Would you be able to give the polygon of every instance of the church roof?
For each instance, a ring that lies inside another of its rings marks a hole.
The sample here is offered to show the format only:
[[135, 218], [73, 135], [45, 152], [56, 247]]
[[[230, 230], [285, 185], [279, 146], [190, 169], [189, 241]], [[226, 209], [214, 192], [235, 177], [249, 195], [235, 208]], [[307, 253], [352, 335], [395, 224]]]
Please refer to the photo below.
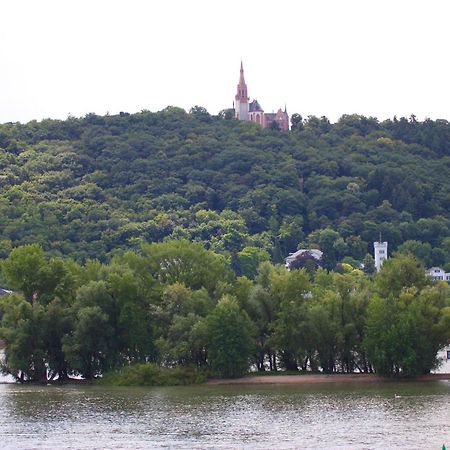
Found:
[[260, 105], [257, 100], [253, 100], [249, 105], [249, 112], [263, 112], [263, 110], [261, 106]]

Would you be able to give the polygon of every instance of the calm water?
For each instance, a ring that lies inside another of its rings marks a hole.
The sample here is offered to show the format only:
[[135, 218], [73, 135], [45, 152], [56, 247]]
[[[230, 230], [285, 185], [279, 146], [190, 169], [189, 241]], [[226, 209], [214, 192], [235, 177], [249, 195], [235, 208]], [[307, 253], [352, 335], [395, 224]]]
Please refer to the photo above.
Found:
[[50, 386], [37, 387], [8, 384], [0, 384], [0, 449], [9, 449], [233, 449], [441, 449], [443, 442], [450, 448], [450, 382], [442, 381], [423, 384], [407, 383], [364, 385], [256, 386], [252, 387], [212, 386], [149, 388], [58, 387]]

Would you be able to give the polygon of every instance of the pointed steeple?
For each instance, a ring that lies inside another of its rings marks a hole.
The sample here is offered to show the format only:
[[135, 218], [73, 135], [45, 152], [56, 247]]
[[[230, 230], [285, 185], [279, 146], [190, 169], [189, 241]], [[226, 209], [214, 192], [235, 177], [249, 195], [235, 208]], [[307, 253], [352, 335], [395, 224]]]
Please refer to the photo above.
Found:
[[245, 82], [243, 64], [241, 59], [239, 82], [237, 86], [237, 91], [235, 97], [235, 117], [240, 120], [248, 120], [248, 107], [249, 109], [248, 103], [249, 99], [248, 95], [247, 86]]
[[239, 83], [241, 83], [245, 84], [244, 74], [243, 63], [241, 59], [240, 72], [240, 78]]
[[240, 74], [239, 83], [237, 87], [237, 92], [235, 98], [235, 99], [240, 101], [243, 102], [248, 102], [249, 98], [248, 97], [247, 86], [245, 82], [243, 64], [242, 59], [241, 61], [240, 70]]

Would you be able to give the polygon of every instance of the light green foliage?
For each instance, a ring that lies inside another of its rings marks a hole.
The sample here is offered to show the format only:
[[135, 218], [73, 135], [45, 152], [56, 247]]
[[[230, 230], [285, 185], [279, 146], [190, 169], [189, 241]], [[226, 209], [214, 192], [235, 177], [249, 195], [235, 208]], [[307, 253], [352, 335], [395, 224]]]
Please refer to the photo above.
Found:
[[195, 290], [205, 288], [212, 295], [219, 281], [231, 281], [231, 274], [223, 257], [210, 251], [204, 249], [200, 244], [194, 243], [184, 240], [175, 240], [157, 244], [147, 244], [142, 247], [143, 252], [149, 263], [153, 276], [164, 284], [171, 284], [179, 282], [190, 288]]
[[26, 299], [31, 302], [34, 294], [44, 290], [46, 278], [45, 273], [46, 259], [42, 247], [36, 244], [32, 244], [14, 249], [2, 265], [2, 271], [8, 284], [13, 288], [22, 291]]
[[36, 244], [32, 244], [14, 249], [10, 254], [7, 259], [2, 262], [2, 272], [8, 284], [13, 288], [23, 292], [25, 299], [31, 303], [33, 299], [45, 304], [49, 302], [56, 296], [70, 303], [73, 299], [74, 292], [77, 283], [74, 273], [71, 271], [76, 271], [77, 265], [69, 261], [67, 262], [60, 258], [46, 258], [42, 247]]
[[385, 261], [379, 273], [376, 278], [376, 285], [382, 297], [386, 297], [390, 295], [398, 296], [402, 290], [402, 289], [412, 287], [420, 290], [427, 285], [430, 284], [430, 280], [426, 277], [424, 267], [419, 264], [418, 261], [409, 255], [404, 255], [400, 254], [395, 258], [391, 258]]
[[380, 295], [373, 298], [368, 307], [364, 345], [367, 350], [368, 356], [378, 373], [385, 375], [415, 376], [427, 373], [437, 365], [436, 352], [450, 341], [450, 327], [448, 327], [448, 310], [450, 303], [450, 290], [447, 285], [430, 287], [415, 259], [410, 256], [400, 255], [386, 262], [377, 277], [377, 285]]
[[241, 251], [237, 253], [237, 261], [240, 273], [245, 276], [253, 280], [257, 274], [257, 270], [259, 266], [262, 262], [270, 260], [270, 256], [268, 252], [263, 249], [255, 247], [244, 247]]

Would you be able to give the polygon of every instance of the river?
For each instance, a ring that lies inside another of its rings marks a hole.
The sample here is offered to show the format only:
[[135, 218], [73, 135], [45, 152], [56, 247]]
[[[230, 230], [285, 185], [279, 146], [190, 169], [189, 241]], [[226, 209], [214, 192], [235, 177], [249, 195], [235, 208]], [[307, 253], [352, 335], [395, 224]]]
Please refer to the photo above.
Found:
[[363, 384], [231, 386], [210, 386], [147, 388], [116, 388], [89, 386], [23, 386], [15, 384], [0, 384], [0, 448], [6, 449], [251, 449], [441, 449], [442, 444], [450, 445], [450, 381], [435, 381], [424, 383], [385, 383]]

